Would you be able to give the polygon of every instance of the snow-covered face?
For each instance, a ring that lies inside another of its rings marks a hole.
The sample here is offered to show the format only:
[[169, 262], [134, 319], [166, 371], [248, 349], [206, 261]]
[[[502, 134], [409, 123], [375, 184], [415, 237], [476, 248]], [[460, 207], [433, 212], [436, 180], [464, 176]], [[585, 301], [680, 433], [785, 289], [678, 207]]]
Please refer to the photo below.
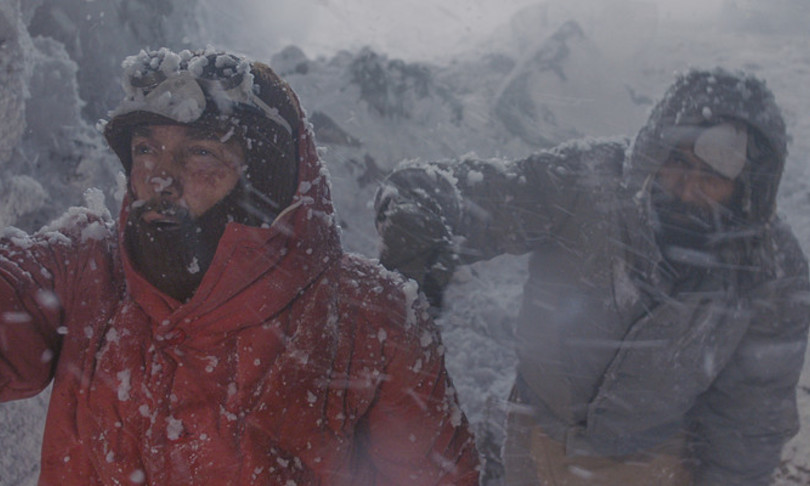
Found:
[[678, 246], [697, 248], [705, 246], [711, 239], [720, 236], [735, 218], [736, 194], [736, 183], [715, 171], [693, 153], [691, 147], [680, 146], [672, 150], [668, 158], [656, 173], [652, 191], [652, 202], [657, 218], [659, 234], [664, 242]]
[[712, 169], [692, 152], [690, 147], [679, 147], [672, 151], [668, 159], [659, 170], [656, 176], [656, 181], [659, 187], [668, 195], [679, 200], [684, 203], [703, 209], [707, 209], [720, 205], [728, 206], [734, 193], [735, 182], [721, 175]]
[[[244, 150], [238, 141], [210, 131], [187, 125], [150, 125], [133, 131], [131, 146], [132, 162], [130, 186], [136, 200], [135, 205], [144, 204], [177, 209], [187, 213], [193, 219], [202, 215], [232, 191], [238, 183], [245, 166]], [[168, 228], [178, 224], [179, 220], [174, 211], [163, 211], [156, 209], [143, 212], [141, 216], [145, 221]]]

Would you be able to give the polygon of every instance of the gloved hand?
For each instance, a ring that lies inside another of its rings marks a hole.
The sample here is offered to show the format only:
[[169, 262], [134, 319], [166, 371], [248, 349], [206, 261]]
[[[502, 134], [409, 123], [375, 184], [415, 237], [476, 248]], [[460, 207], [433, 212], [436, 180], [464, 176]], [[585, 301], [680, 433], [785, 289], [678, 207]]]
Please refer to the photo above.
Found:
[[383, 243], [380, 260], [386, 268], [398, 271], [415, 280], [431, 305], [436, 309], [440, 309], [444, 288], [448, 285], [456, 266], [456, 258], [453, 249], [452, 232], [440, 213], [441, 207], [433, 200], [427, 198], [425, 190], [408, 191], [389, 183], [378, 192], [375, 205], [377, 211], [376, 226]]

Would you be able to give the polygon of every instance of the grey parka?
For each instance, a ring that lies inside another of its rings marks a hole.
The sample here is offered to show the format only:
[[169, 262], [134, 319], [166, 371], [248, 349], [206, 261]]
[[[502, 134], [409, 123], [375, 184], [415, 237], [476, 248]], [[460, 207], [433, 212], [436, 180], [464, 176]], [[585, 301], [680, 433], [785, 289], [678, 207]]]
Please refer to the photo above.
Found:
[[[578, 140], [518, 161], [474, 160], [405, 163], [389, 177], [377, 194], [378, 229], [383, 239], [382, 263], [416, 279], [436, 304], [455, 267], [502, 254], [532, 253], [517, 333], [518, 369], [517, 392], [535, 408], [535, 420], [573, 454], [621, 455], [637, 452], [684, 433], [689, 439], [691, 457], [697, 463], [696, 484], [765, 484], [779, 461], [782, 445], [798, 431], [795, 389], [802, 368], [810, 313], [807, 261], [790, 229], [776, 215], [776, 194], [786, 155], [785, 125], [773, 97], [763, 82], [753, 77], [721, 71], [692, 71], [676, 79], [632, 144], [622, 139]], [[655, 236], [655, 216], [650, 203], [650, 180], [671, 149], [663, 135], [667, 127], [708, 125], [731, 119], [749, 125], [749, 160], [740, 178], [744, 183], [744, 226], [725, 236], [712, 252], [680, 255], [689, 265], [677, 267], [663, 258]]]

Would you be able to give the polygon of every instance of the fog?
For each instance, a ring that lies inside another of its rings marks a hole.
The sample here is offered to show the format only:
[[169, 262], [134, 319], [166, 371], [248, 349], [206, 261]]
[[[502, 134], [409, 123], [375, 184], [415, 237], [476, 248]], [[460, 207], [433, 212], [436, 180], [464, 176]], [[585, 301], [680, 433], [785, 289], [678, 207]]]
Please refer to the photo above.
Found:
[[[633, 135], [647, 118], [649, 108], [671, 82], [674, 73], [690, 67], [744, 69], [766, 80], [782, 108], [793, 141], [778, 204], [808, 253], [810, 249], [810, 89], [805, 86], [810, 69], [810, 42], [804, 33], [808, 18], [805, 0], [681, 0], [409, 0], [182, 0], [170, 1], [138, 0], [0, 0], [1, 65], [0, 108], [4, 108], [0, 131], [0, 223], [34, 231], [70, 205], [82, 204], [82, 191], [98, 186], [113, 210], [122, 194], [114, 179], [120, 167], [93, 126], [120, 97], [117, 75], [122, 56], [146, 47], [196, 48], [208, 44], [268, 62], [292, 84], [311, 119], [328, 120], [336, 130], [315, 133], [331, 174], [344, 243], [348, 250], [376, 258], [379, 248], [371, 205], [378, 180], [402, 159], [458, 157], [473, 152], [483, 157], [516, 158], [577, 136]], [[438, 320], [448, 352], [447, 363], [463, 407], [484, 446], [497, 449], [514, 374], [513, 329], [526, 275], [524, 257], [503, 257], [458, 271], [447, 293], [444, 313]], [[36, 485], [46, 394], [29, 400], [0, 405], [0, 486]], [[776, 484], [793, 486], [810, 482], [810, 366], [806, 364], [798, 395], [803, 429], [786, 448]], [[502, 115], [505, 97], [553, 116], [514, 118], [511, 126]], [[354, 75], [361, 68], [381, 72], [382, 93], [371, 92]], [[562, 54], [554, 66], [569, 75], [565, 81], [534, 61], [540, 53]], [[571, 19], [585, 33], [557, 43], [548, 41]], [[424, 93], [416, 93], [403, 71], [417, 76]], [[520, 76], [532, 81], [523, 87], [510, 81]]]
[[[296, 44], [311, 56], [331, 55], [341, 49], [353, 49], [370, 46], [391, 56], [413, 61], [426, 61], [446, 59], [465, 52], [496, 28], [506, 23], [522, 8], [540, 3], [535, 0], [415, 0], [404, 2], [389, 0], [275, 0], [271, 2], [260, 0], [235, 0], [227, 3], [215, 3], [208, 7], [212, 18], [225, 18], [224, 26], [242, 25], [245, 29], [212, 29], [213, 40], [239, 46], [247, 52], [263, 50], [275, 51], [289, 44]], [[598, 2], [584, 0], [550, 1], [556, 8], [570, 12], [597, 11], [630, 5], [656, 5], [661, 21], [713, 22], [724, 0], [688, 0], [675, 2], [667, 0], [605, 0]]]

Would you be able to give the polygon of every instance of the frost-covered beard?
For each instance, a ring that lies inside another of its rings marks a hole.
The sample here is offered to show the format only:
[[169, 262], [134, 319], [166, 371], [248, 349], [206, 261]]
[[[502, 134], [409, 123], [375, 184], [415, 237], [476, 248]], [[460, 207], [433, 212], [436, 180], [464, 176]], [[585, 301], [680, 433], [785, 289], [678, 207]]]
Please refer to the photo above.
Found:
[[741, 223], [732, 210], [720, 205], [716, 205], [712, 207], [701, 207], [690, 203], [686, 203], [675, 197], [670, 196], [658, 187], [653, 187], [652, 197], [654, 212], [656, 236], [664, 254], [668, 255], [668, 249], [673, 247], [690, 250], [709, 252], [719, 244], [735, 233]]
[[[198, 218], [192, 218], [187, 209], [165, 201], [150, 202], [132, 208], [125, 231], [125, 239], [128, 253], [134, 266], [143, 277], [158, 289], [179, 301], [184, 302], [190, 299], [198, 287], [213, 259], [220, 239], [228, 222], [233, 219], [229, 214], [229, 198], [226, 197]], [[146, 222], [141, 216], [149, 210], [156, 210], [165, 214], [171, 214], [179, 223], [172, 226]]]

